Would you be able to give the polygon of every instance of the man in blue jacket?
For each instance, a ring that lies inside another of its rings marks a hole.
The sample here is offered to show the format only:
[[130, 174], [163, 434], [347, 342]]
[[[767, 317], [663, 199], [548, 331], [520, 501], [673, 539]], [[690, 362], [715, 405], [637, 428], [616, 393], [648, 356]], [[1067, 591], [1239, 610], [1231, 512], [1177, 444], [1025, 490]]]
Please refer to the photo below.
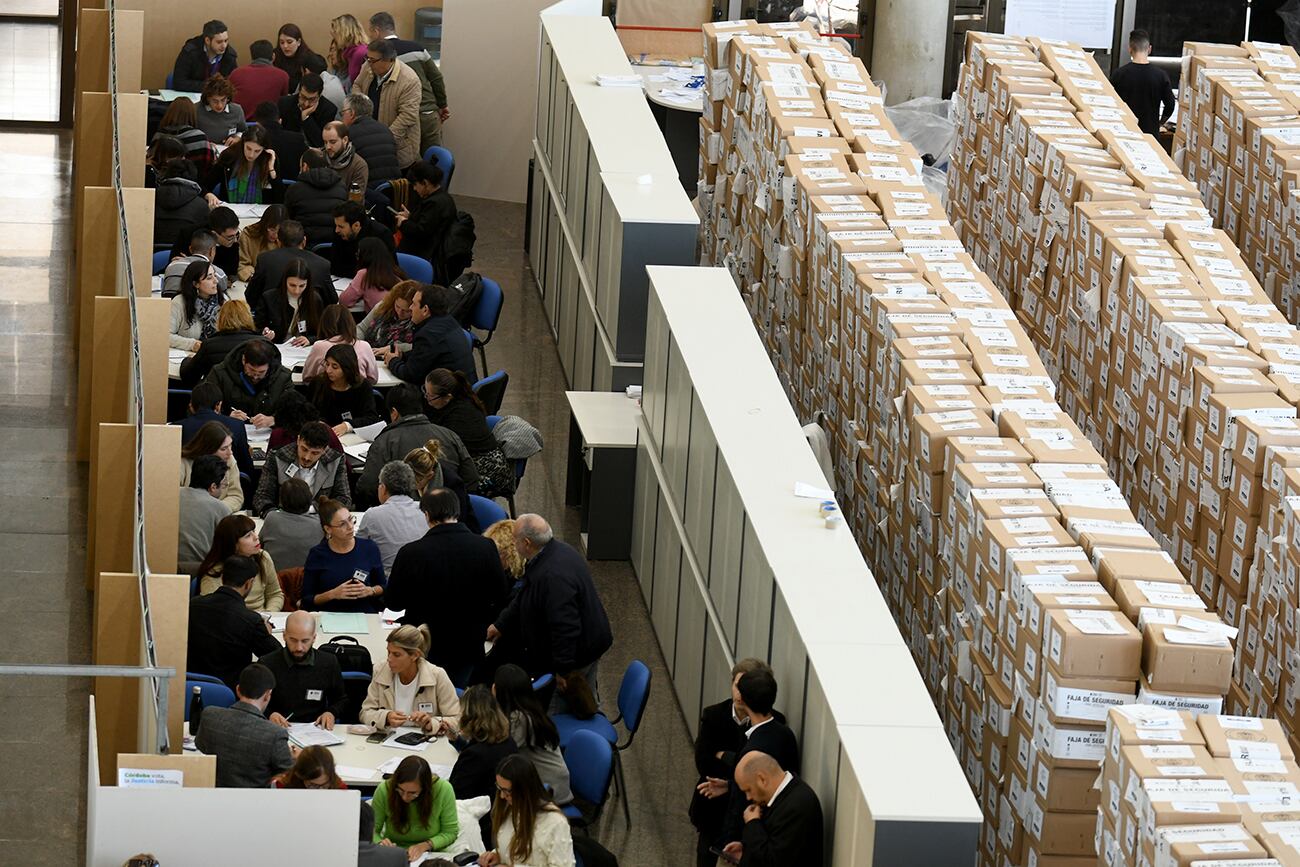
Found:
[[229, 429], [232, 440], [232, 452], [240, 472], [252, 475], [253, 467], [245, 423], [222, 413], [222, 393], [220, 388], [212, 382], [200, 382], [192, 389], [189, 405], [190, 415], [176, 423], [182, 430], [182, 445], [188, 443], [206, 422], [217, 421]]
[[402, 380], [422, 387], [426, 377], [431, 371], [439, 368], [462, 371], [471, 385], [478, 379], [469, 341], [462, 326], [450, 313], [453, 296], [452, 290], [437, 285], [424, 285], [413, 294], [411, 305], [411, 320], [415, 327], [412, 348], [409, 352], [388, 354], [386, 363], [393, 375]]

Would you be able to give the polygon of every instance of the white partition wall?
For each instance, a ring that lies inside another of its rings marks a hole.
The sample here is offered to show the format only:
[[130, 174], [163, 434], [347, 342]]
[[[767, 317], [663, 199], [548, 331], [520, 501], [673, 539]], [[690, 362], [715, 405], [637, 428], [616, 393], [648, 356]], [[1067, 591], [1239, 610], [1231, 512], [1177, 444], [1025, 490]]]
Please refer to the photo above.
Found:
[[650, 267], [642, 411], [635, 492], [633, 563], [685, 717], [693, 731], [701, 707], [726, 695], [729, 668], [737, 657], [758, 656], [771, 662], [780, 684], [779, 705], [801, 741], [804, 777], [819, 794], [826, 814], [829, 860], [832, 865], [973, 864], [981, 815], [908, 650], [848, 528], [826, 529], [816, 500], [793, 496], [796, 482], [822, 485], [822, 475], [727, 270], [719, 268]]
[[571, 390], [616, 390], [640, 382], [645, 330], [646, 264], [694, 264], [698, 216], [681, 187], [675, 165], [640, 88], [600, 87], [596, 76], [634, 74], [608, 18], [568, 13], [558, 4], [542, 14], [529, 242], [530, 258]]

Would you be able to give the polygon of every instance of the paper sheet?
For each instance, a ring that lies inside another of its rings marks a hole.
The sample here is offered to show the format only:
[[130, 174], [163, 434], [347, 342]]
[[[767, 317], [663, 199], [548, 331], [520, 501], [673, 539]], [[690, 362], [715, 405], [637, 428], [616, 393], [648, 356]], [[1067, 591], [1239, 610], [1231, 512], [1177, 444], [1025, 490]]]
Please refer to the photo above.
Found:
[[365, 614], [356, 612], [322, 612], [320, 622], [320, 629], [321, 633], [342, 634], [368, 634], [369, 630]]
[[354, 429], [353, 433], [367, 442], [373, 442], [377, 437], [387, 426], [386, 422], [381, 421], [370, 425]]
[[640, 75], [634, 74], [597, 74], [595, 78], [598, 84], [603, 87], [626, 87], [641, 88], [643, 85], [643, 80]]
[[1115, 0], [1073, 0], [1064, 4], [1058, 0], [1006, 0], [1004, 32], [1009, 35], [1032, 36], [1076, 42], [1088, 48], [1109, 48], [1112, 42], [1115, 16]]
[[375, 771], [371, 769], [344, 765], [336, 765], [336, 772], [342, 777], [348, 779], [372, 779], [377, 775]]
[[181, 349], [171, 348], [170, 347], [168, 357], [169, 363], [179, 363], [191, 355], [191, 353]]
[[289, 613], [277, 612], [267, 615], [267, 618], [271, 624], [273, 633], [283, 633], [284, 631]]
[[300, 723], [289, 726], [288, 736], [291, 741], [301, 747], [317, 745], [324, 746], [333, 746], [345, 743], [345, 739], [339, 735], [310, 723]]
[[166, 89], [159, 89], [158, 94], [160, 99], [168, 102], [181, 97], [186, 97], [197, 104], [201, 98], [201, 94], [196, 92], [188, 92]]
[[795, 482], [794, 494], [798, 497], [822, 500], [834, 500], [834, 493], [832, 490], [803, 482]]
[[333, 285], [336, 291], [341, 294], [351, 284], [351, 279], [346, 277], [333, 276], [332, 279]]
[[281, 356], [281, 363], [286, 367], [292, 368], [301, 365], [305, 362], [310, 351], [310, 346], [295, 346], [285, 343], [277, 346]]
[[269, 205], [263, 204], [250, 204], [235, 203], [224, 205], [234, 211], [241, 220], [246, 220], [250, 219], [254, 220], [259, 219]]
[[345, 444], [343, 450], [349, 456], [365, 462], [371, 445], [370, 441], [354, 444]]

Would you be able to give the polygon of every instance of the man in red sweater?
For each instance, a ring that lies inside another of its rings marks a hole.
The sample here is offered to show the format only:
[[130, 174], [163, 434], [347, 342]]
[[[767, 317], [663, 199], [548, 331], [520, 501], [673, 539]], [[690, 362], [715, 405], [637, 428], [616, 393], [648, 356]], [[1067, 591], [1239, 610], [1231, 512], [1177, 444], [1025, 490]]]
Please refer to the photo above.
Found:
[[251, 64], [233, 70], [228, 78], [236, 90], [235, 102], [244, 108], [245, 116], [251, 118], [260, 102], [269, 101], [275, 103], [281, 97], [288, 94], [289, 77], [287, 72], [272, 64], [274, 47], [269, 40], [257, 40], [250, 45]]

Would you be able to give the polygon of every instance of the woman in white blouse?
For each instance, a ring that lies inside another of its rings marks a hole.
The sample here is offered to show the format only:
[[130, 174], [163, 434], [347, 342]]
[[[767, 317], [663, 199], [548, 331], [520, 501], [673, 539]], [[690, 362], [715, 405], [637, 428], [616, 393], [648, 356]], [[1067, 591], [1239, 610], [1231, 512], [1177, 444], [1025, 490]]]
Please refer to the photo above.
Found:
[[181, 278], [181, 292], [171, 299], [169, 344], [171, 348], [197, 352], [202, 340], [215, 334], [218, 313], [226, 298], [220, 290], [215, 270], [208, 260], [200, 259], [188, 265]]
[[495, 849], [481, 854], [478, 863], [481, 867], [504, 865], [511, 867], [574, 867], [575, 859], [569, 821], [547, 795], [535, 766], [522, 754], [503, 757], [496, 770], [497, 797], [492, 810], [492, 825], [497, 845]]

